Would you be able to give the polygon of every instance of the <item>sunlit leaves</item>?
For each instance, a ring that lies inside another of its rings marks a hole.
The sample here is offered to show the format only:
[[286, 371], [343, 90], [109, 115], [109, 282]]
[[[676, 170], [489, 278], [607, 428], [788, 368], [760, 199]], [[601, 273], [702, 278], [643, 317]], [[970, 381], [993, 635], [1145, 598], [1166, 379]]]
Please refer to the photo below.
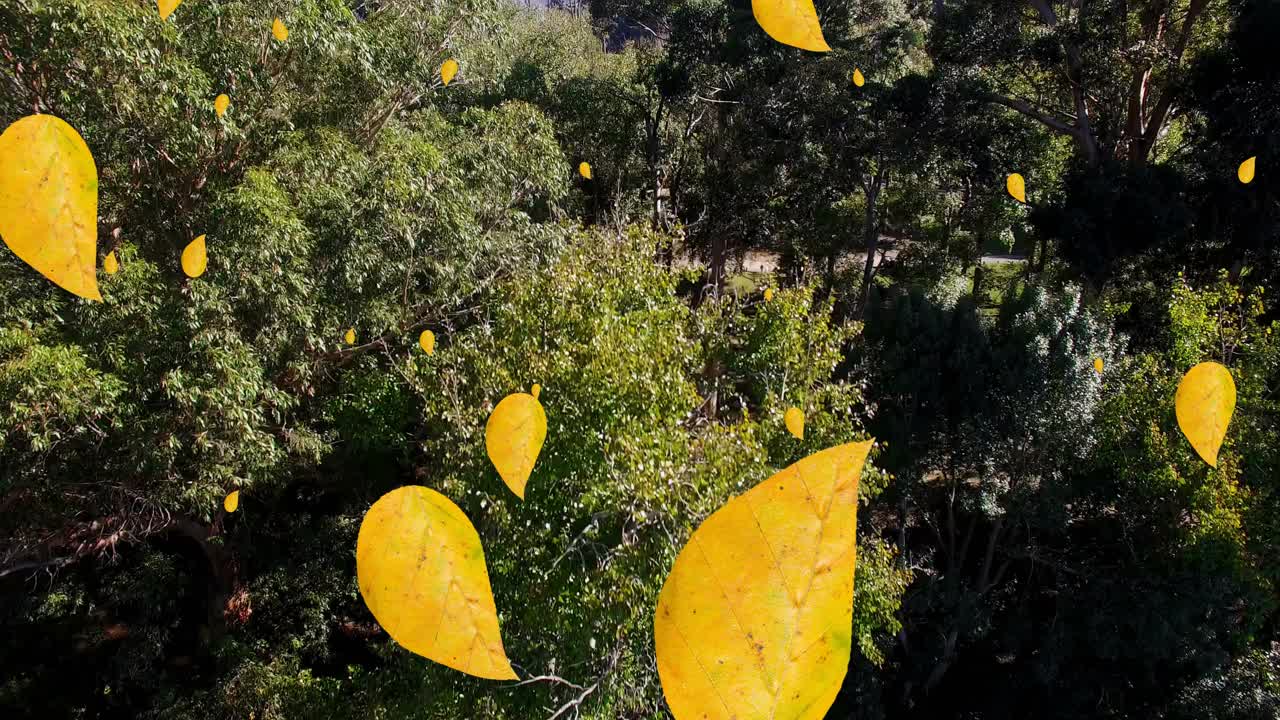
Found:
[[181, 265], [184, 272], [188, 277], [198, 278], [205, 272], [207, 265], [206, 236], [202, 234], [190, 242], [184, 249], [181, 255]]
[[798, 439], [803, 440], [805, 417], [803, 411], [796, 407], [792, 407], [787, 409], [784, 415], [784, 423], [789, 432]]
[[1250, 183], [1254, 178], [1256, 166], [1256, 155], [1245, 160], [1239, 165], [1237, 173], [1239, 181], [1244, 184]]
[[491, 461], [510, 490], [523, 500], [525, 493], [525, 488], [546, 437], [547, 423], [545, 412], [537, 397], [540, 387], [535, 385], [531, 394], [515, 393], [507, 396], [499, 403], [490, 416], [486, 426], [485, 437], [486, 450]]
[[218, 118], [223, 117], [229, 106], [230, 102], [229, 95], [225, 94], [220, 94], [215, 98], [214, 105], [215, 112]]
[[442, 82], [446, 86], [450, 84], [458, 72], [459, 68], [458, 62], [451, 58], [444, 61], [440, 68], [440, 74]]
[[1013, 173], [1007, 176], [1006, 185], [1007, 192], [1015, 199], [1022, 203], [1026, 203], [1024, 178], [1018, 173]]
[[88, 147], [75, 128], [55, 116], [38, 114], [21, 118], [6, 128], [0, 136], [0, 236], [15, 255], [60, 287], [85, 299], [101, 300], [96, 279], [96, 250], [98, 210], [98, 182], [96, 165]]
[[1180, 429], [1201, 458], [1211, 466], [1217, 467], [1218, 455], [1236, 405], [1236, 389], [1230, 371], [1220, 364], [1213, 362], [1203, 362], [1193, 367], [1184, 375], [1177, 389], [1175, 400], [1176, 415]]
[[284, 42], [288, 40], [288, 29], [282, 20], [278, 17], [273, 20], [272, 29], [272, 34], [277, 41]]
[[728, 502], [704, 521], [680, 552], [660, 593], [654, 623], [658, 670], [670, 710], [676, 720], [750, 718], [785, 720], [818, 720], [825, 715], [842, 684], [850, 657], [858, 482], [872, 441], [837, 446], [805, 458]]
[[781, 43], [807, 50], [822, 52], [829, 51], [830, 47], [825, 41], [816, 11], [812, 0], [752, 0], [753, 13], [762, 29], [771, 37]]
[[393, 490], [376, 501], [363, 518], [358, 535], [356, 554], [358, 585], [364, 601], [381, 626], [405, 649], [464, 673], [487, 679], [517, 679], [505, 655], [482, 545], [475, 528], [460, 508], [441, 494], [425, 487], [409, 486]]

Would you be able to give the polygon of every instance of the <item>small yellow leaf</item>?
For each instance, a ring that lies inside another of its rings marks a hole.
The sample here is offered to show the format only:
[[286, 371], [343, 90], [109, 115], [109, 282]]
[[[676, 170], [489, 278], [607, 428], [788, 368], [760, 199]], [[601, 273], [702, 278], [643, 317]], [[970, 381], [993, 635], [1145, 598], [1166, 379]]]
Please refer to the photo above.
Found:
[[1217, 467], [1218, 455], [1236, 405], [1236, 388], [1229, 370], [1217, 362], [1204, 362], [1193, 367], [1182, 378], [1175, 396], [1175, 409], [1179, 427], [1199, 456], [1212, 467]]
[[680, 552], [658, 598], [654, 628], [658, 671], [669, 707], [676, 720], [821, 720], [833, 702], [848, 668], [851, 647], [858, 481], [873, 441], [837, 446], [804, 458], [724, 505], [704, 521]]
[[771, 302], [774, 296], [774, 292], [772, 288], [766, 288], [763, 295], [765, 302]]
[[803, 440], [805, 417], [803, 411], [795, 407], [791, 407], [784, 413], [784, 423], [789, 432], [798, 439]]
[[275, 39], [280, 42], [285, 42], [288, 37], [288, 29], [281, 19], [277, 17], [273, 20], [272, 33]]
[[752, 0], [753, 13], [758, 23], [765, 32], [778, 42], [811, 51], [823, 52], [831, 50], [824, 38], [817, 14], [812, 0]]
[[1103, 373], [1104, 367], [1104, 363], [1102, 358], [1094, 358], [1093, 364], [1095, 371], [1099, 374]]
[[1256, 160], [1256, 156], [1249, 158], [1242, 162], [1238, 168], [1238, 178], [1241, 183], [1248, 184], [1253, 180], [1255, 174]]
[[0, 237], [16, 256], [63, 289], [86, 299], [101, 301], [96, 275], [98, 180], [94, 159], [86, 143], [73, 127], [55, 116], [39, 114], [24, 117], [9, 125], [0, 136]]
[[232, 513], [237, 511], [239, 502], [239, 490], [235, 490], [227, 495], [224, 500], [224, 508], [227, 513]]
[[361, 595], [376, 620], [401, 647], [463, 673], [492, 680], [518, 679], [505, 654], [482, 546], [476, 529], [460, 508], [442, 494], [421, 486], [405, 486], [389, 492], [374, 503], [362, 520], [357, 539], [357, 577]]
[[344, 335], [344, 339], [347, 344], [351, 345], [355, 344], [356, 340], [356, 335], [353, 328], [349, 328]]
[[115, 275], [118, 271], [118, 263], [113, 250], [104, 258], [103, 265], [104, 271], [109, 275]]
[[219, 94], [215, 99], [214, 104], [214, 108], [217, 116], [220, 118], [224, 115], [228, 108], [230, 101], [228, 94]]
[[[545, 439], [547, 428], [546, 414], [535, 394], [514, 393], [504, 398], [491, 413], [486, 426], [485, 441], [488, 455], [501, 477], [514, 494], [523, 499], [525, 488]], [[540, 392], [540, 387], [535, 385], [533, 389]]]
[[1007, 176], [1006, 187], [1009, 194], [1020, 202], [1026, 204], [1025, 193], [1025, 182], [1023, 177], [1017, 173], [1013, 173]]
[[592, 172], [591, 165], [586, 161], [580, 163], [578, 170], [581, 176], [586, 179], [592, 179]]
[[541, 385], [536, 383], [531, 386], [530, 394], [536, 399], [540, 399]]
[[445, 86], [449, 85], [456, 75], [459, 69], [459, 63], [454, 59], [450, 58], [443, 62], [440, 69], [441, 79]]
[[852, 81], [854, 85], [858, 87], [862, 87], [865, 83], [865, 79], [863, 75], [859, 69], [855, 68], [852, 77]]
[[157, 7], [162, 21], [166, 20], [176, 9], [180, 4], [182, 0], [157, 0]]
[[181, 256], [181, 263], [184, 273], [192, 278], [198, 278], [205, 272], [207, 265], [207, 257], [205, 235], [200, 235], [187, 245], [184, 249]]
[[435, 344], [435, 337], [433, 332], [429, 330], [424, 330], [421, 334], [419, 340], [420, 347], [430, 356], [434, 354]]

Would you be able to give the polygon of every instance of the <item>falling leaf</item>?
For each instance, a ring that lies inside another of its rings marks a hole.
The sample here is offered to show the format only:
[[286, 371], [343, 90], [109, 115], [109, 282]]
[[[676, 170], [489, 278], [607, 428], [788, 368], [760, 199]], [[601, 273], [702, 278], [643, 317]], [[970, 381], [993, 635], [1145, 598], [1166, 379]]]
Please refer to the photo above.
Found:
[[539, 399], [541, 390], [540, 384], [534, 383], [531, 388], [530, 393], [535, 399]]
[[109, 275], [115, 275], [118, 271], [118, 263], [113, 251], [107, 254], [103, 261], [103, 270]]
[[774, 292], [772, 288], [766, 288], [763, 295], [765, 302], [771, 302], [774, 296]]
[[1175, 401], [1176, 416], [1181, 430], [1201, 458], [1212, 467], [1217, 467], [1218, 455], [1236, 404], [1236, 388], [1229, 370], [1220, 364], [1213, 362], [1204, 362], [1193, 367], [1183, 377], [1176, 392]]
[[580, 163], [578, 170], [581, 176], [586, 179], [592, 179], [592, 172], [591, 165], [586, 161]]
[[180, 4], [182, 0], [157, 0], [157, 7], [162, 21], [166, 20], [176, 9]]
[[420, 334], [419, 343], [422, 349], [430, 356], [434, 354], [435, 344], [435, 337], [433, 332], [429, 330], [425, 330]]
[[1248, 158], [1238, 166], [1238, 178], [1241, 183], [1248, 184], [1253, 180], [1255, 174], [1256, 160], [1256, 156]]
[[680, 552], [658, 598], [655, 622], [657, 666], [669, 708], [676, 720], [732, 719], [820, 720], [832, 704], [848, 668], [851, 640], [858, 481], [873, 440], [830, 448], [803, 459], [728, 502], [704, 521]]
[[450, 58], [443, 62], [440, 68], [440, 74], [444, 85], [449, 85], [456, 75], [459, 69], [459, 63], [454, 59]]
[[1009, 194], [1020, 202], [1026, 204], [1025, 193], [1025, 182], [1023, 177], [1018, 173], [1013, 173], [1007, 176], [1006, 187]]
[[547, 428], [546, 414], [536, 395], [540, 392], [540, 386], [534, 384], [532, 394], [514, 393], [504, 398], [491, 413], [486, 426], [485, 441], [489, 458], [510, 490], [523, 500], [526, 485], [545, 439]]
[[795, 407], [790, 407], [784, 414], [784, 423], [789, 432], [798, 439], [803, 440], [805, 417], [803, 411]]
[[288, 37], [288, 29], [281, 19], [277, 17], [273, 20], [272, 33], [276, 40], [280, 42], [285, 42]]
[[205, 235], [200, 235], [187, 245], [184, 249], [181, 256], [181, 263], [184, 273], [192, 278], [198, 278], [205, 272], [207, 265], [207, 257]]
[[860, 71], [860, 69], [855, 68], [852, 77], [852, 81], [854, 85], [858, 87], [862, 87], [865, 83], [865, 79], [863, 75]]
[[216, 115], [220, 118], [224, 115], [228, 108], [230, 100], [228, 94], [220, 94], [215, 98], [214, 105]]
[[811, 51], [825, 52], [831, 49], [824, 39], [818, 17], [812, 0], [752, 0], [753, 13], [762, 29], [770, 36], [778, 42]]
[[356, 335], [353, 328], [349, 328], [344, 335], [344, 339], [347, 344], [351, 345], [355, 344], [356, 340]]
[[226, 512], [233, 513], [237, 511], [239, 502], [239, 490], [235, 490], [227, 495], [224, 500], [224, 508]]
[[473, 676], [497, 680], [518, 679], [505, 654], [482, 546], [477, 531], [461, 509], [442, 494], [421, 486], [405, 486], [389, 492], [374, 503], [362, 520], [357, 539], [357, 576], [361, 595], [376, 620], [400, 646], [414, 653]]
[[101, 301], [96, 279], [98, 182], [94, 159], [87, 145], [77, 131], [63, 120], [51, 115], [38, 114], [24, 117], [9, 125], [0, 136], [0, 236], [15, 255], [60, 287], [83, 298]]
[[1095, 371], [1099, 374], [1103, 373], [1104, 367], [1104, 363], [1102, 358], [1094, 358], [1093, 364]]

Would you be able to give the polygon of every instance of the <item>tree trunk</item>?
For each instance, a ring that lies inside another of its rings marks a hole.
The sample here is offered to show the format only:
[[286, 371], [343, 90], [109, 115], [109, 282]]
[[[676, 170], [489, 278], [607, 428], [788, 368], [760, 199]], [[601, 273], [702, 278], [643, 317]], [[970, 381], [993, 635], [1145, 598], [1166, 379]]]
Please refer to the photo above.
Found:
[[881, 170], [863, 187], [866, 200], [864, 218], [864, 240], [866, 247], [866, 258], [862, 280], [860, 310], [865, 318], [870, 299], [870, 289], [875, 267], [875, 254], [878, 247], [878, 239], [879, 235], [876, 211], [876, 204], [885, 180], [885, 173]]

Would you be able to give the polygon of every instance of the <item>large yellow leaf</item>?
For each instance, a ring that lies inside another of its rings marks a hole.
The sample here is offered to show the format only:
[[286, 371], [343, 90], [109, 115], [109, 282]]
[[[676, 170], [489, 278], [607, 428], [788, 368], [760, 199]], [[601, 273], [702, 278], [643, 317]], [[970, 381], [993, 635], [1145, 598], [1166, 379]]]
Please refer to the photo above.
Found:
[[224, 93], [225, 94], [220, 94], [215, 98], [214, 107], [216, 115], [220, 118], [225, 114], [229, 106], [230, 100], [228, 95]]
[[838, 446], [806, 457], [726, 504], [703, 522], [679, 555], [660, 593], [655, 618], [657, 664], [666, 700], [676, 720], [819, 720], [824, 716], [841, 686], [850, 657], [858, 480], [873, 441]]
[[831, 50], [824, 38], [817, 14], [812, 0], [752, 0], [753, 13], [762, 29], [770, 36], [779, 42], [806, 50], [823, 52]]
[[449, 85], [456, 75], [459, 69], [459, 63], [454, 59], [450, 58], [443, 62], [441, 66], [440, 71], [442, 81], [445, 86]]
[[162, 21], [166, 20], [176, 9], [180, 4], [182, 0], [157, 0], [157, 6]]
[[460, 508], [443, 495], [425, 487], [407, 486], [391, 491], [379, 499], [364, 516], [357, 538], [357, 573], [360, 592], [376, 620], [398, 644], [412, 652], [462, 672], [487, 679], [517, 679], [504, 651], [483, 550], [477, 531]]
[[63, 289], [84, 298], [101, 301], [96, 278], [96, 258], [98, 183], [95, 163], [89, 148], [76, 130], [64, 121], [52, 115], [37, 114], [21, 118], [8, 126], [0, 136], [0, 236], [15, 255]]
[[1204, 362], [1193, 367], [1182, 378], [1175, 396], [1175, 410], [1180, 429], [1202, 459], [1212, 467], [1217, 467], [1218, 455], [1236, 404], [1236, 389], [1229, 370], [1216, 362]]
[[1026, 204], [1025, 191], [1025, 182], [1023, 177], [1018, 173], [1013, 173], [1007, 176], [1006, 187], [1009, 194], [1020, 202]]
[[239, 490], [234, 490], [224, 498], [224, 510], [229, 513], [233, 513], [237, 511], [239, 502]]
[[545, 412], [537, 397], [538, 386], [534, 385], [534, 394], [516, 393], [507, 396], [495, 408], [488, 419], [485, 436], [486, 448], [491, 461], [508, 487], [520, 498], [524, 498], [525, 488], [545, 439], [547, 428]]
[[184, 249], [181, 256], [181, 264], [185, 274], [192, 278], [198, 278], [205, 272], [207, 265], [206, 236], [202, 234], [189, 243]]
[[1255, 176], [1256, 160], [1256, 155], [1247, 159], [1240, 164], [1238, 168], [1238, 178], [1241, 183], [1247, 184], [1251, 182]]
[[281, 19], [277, 17], [273, 20], [272, 33], [275, 39], [280, 42], [284, 42], [287, 41], [288, 35], [288, 29]]

